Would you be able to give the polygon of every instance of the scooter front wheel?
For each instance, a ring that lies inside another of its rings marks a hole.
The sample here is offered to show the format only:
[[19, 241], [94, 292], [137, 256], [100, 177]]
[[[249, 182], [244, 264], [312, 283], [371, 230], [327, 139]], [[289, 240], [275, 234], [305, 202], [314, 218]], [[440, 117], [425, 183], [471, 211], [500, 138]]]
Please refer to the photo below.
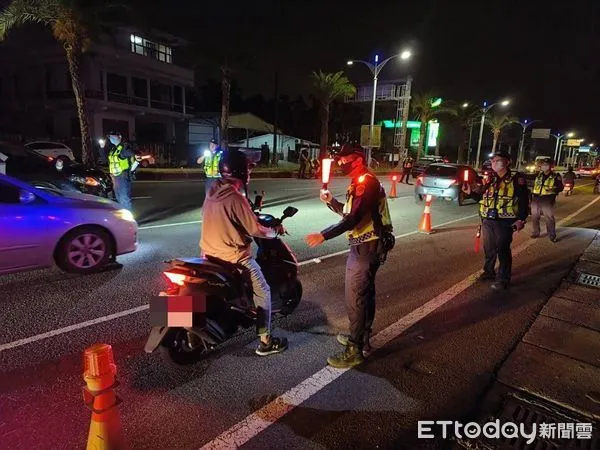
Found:
[[303, 292], [303, 288], [301, 282], [297, 279], [293, 279], [288, 282], [281, 288], [280, 295], [282, 302], [281, 314], [285, 315], [289, 315], [296, 309], [300, 302], [302, 298]]
[[190, 365], [196, 363], [202, 359], [204, 355], [209, 349], [207, 345], [203, 342], [201, 338], [194, 335], [183, 328], [171, 329], [159, 347], [159, 351], [164, 361], [169, 365], [178, 367]]

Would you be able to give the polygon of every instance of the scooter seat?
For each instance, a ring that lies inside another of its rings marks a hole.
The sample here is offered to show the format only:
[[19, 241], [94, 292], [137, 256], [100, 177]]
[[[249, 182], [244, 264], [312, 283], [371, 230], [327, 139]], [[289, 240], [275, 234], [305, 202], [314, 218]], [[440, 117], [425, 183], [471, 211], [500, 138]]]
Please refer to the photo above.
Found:
[[176, 265], [181, 265], [192, 266], [198, 270], [211, 273], [218, 273], [233, 281], [240, 281], [242, 277], [240, 270], [233, 264], [222, 262], [218, 262], [204, 258], [195, 257], [193, 258], [179, 258], [171, 262]]

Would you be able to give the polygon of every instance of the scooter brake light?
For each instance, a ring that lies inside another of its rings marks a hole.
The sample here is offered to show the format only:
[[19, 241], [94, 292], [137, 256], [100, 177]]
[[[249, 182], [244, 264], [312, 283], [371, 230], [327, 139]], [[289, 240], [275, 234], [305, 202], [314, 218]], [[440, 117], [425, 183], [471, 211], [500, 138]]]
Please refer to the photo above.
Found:
[[184, 283], [186, 279], [186, 275], [184, 274], [166, 271], [165, 270], [164, 274], [170, 282], [176, 285], [180, 286], [184, 286]]

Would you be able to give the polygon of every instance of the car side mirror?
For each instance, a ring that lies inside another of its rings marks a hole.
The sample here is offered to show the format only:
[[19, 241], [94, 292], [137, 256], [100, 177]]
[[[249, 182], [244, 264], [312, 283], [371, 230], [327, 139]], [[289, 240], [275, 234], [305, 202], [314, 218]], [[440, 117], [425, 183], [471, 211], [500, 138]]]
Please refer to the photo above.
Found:
[[285, 218], [289, 218], [294, 216], [298, 211], [299, 210], [295, 208], [290, 206], [283, 211], [283, 217]]
[[19, 202], [22, 204], [29, 204], [35, 201], [36, 200], [36, 196], [32, 192], [25, 190], [21, 189], [19, 193]]

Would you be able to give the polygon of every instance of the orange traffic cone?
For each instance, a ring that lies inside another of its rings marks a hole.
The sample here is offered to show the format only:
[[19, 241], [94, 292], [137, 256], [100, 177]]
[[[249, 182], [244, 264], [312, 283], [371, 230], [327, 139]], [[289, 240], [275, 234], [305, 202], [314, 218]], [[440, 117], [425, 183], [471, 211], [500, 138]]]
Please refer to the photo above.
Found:
[[388, 196], [388, 198], [397, 198], [397, 192], [396, 188], [397, 176], [395, 175], [394, 174], [391, 178], [391, 187], [390, 192]]
[[101, 450], [126, 449], [123, 439], [119, 412], [117, 406], [120, 402], [113, 388], [119, 384], [115, 381], [116, 369], [111, 346], [107, 344], [95, 344], [84, 351], [84, 378], [86, 385], [83, 389], [84, 403], [91, 409], [92, 413], [87, 445], [87, 450]]
[[427, 194], [426, 199], [426, 203], [424, 211], [418, 229], [419, 232], [430, 234], [432, 230], [431, 223], [431, 214], [430, 212], [431, 208], [432, 196]]

